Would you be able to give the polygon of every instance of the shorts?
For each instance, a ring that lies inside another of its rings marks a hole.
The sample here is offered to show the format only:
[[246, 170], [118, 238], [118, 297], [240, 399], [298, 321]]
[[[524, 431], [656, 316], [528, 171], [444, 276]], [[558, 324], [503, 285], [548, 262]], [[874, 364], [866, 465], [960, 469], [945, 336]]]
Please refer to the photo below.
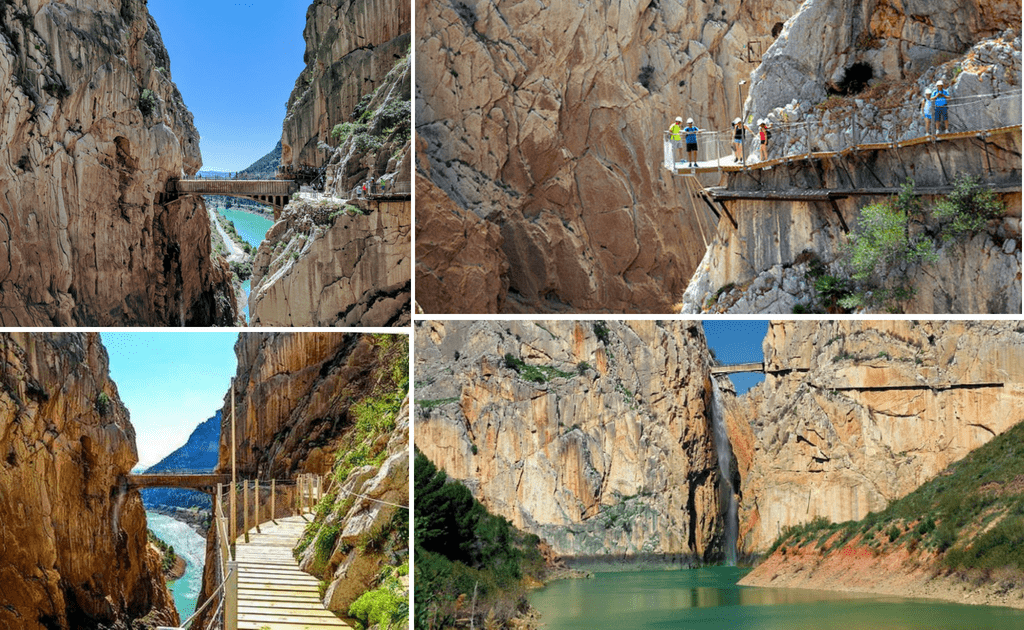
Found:
[[675, 149], [680, 149], [682, 146], [682, 140], [678, 140], [672, 139], [670, 140], [672, 148]]
[[929, 111], [925, 111], [923, 115], [925, 119], [932, 120], [933, 116], [932, 112]]
[[741, 145], [742, 143], [742, 139], [737, 138], [733, 138], [733, 143], [737, 145]]
[[697, 151], [697, 143], [689, 143], [689, 141], [686, 145], [686, 150], [689, 151]]
[[934, 112], [934, 120], [937, 122], [948, 122], [948, 111], [947, 106], [936, 106]]

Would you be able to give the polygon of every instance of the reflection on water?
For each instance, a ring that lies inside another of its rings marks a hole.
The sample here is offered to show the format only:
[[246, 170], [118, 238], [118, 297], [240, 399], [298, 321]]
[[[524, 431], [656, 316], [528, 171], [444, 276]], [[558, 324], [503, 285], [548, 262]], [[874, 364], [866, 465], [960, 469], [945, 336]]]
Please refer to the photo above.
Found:
[[1004, 608], [968, 606], [934, 601], [808, 590], [741, 587], [735, 583], [749, 570], [731, 567], [712, 567], [691, 570], [597, 573], [593, 580], [568, 580], [556, 582], [530, 596], [530, 601], [543, 615], [541, 620], [546, 630], [564, 630], [586, 628], [592, 630], [635, 630], [678, 628], [710, 629], [717, 628], [771, 630], [904, 630], [960, 630], [964, 628], [1002, 630], [1024, 628], [1024, 611]]

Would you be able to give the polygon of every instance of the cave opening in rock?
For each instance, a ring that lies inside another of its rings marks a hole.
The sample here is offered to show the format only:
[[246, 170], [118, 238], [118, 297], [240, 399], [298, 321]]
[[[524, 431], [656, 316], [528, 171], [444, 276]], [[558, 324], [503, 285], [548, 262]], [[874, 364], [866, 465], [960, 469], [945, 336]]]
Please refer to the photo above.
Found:
[[777, 38], [782, 31], [784, 26], [783, 22], [776, 22], [773, 26], [771, 32], [773, 38]]
[[873, 69], [870, 64], [863, 62], [857, 62], [847, 67], [842, 78], [835, 87], [830, 87], [826, 90], [829, 95], [848, 96], [857, 94], [863, 91], [873, 77]]

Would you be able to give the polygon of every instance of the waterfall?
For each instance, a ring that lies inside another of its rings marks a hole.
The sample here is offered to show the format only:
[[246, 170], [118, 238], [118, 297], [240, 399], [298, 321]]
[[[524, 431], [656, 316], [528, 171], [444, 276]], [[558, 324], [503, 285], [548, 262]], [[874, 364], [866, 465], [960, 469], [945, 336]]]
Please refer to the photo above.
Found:
[[727, 503], [725, 511], [725, 553], [727, 565], [735, 567], [738, 530], [738, 508], [735, 491], [732, 484], [732, 451], [724, 422], [724, 407], [721, 397], [721, 393], [713, 376], [712, 379], [712, 402], [711, 415], [713, 426], [715, 444], [720, 474], [720, 481], [719, 485], [720, 495], [726, 499]]

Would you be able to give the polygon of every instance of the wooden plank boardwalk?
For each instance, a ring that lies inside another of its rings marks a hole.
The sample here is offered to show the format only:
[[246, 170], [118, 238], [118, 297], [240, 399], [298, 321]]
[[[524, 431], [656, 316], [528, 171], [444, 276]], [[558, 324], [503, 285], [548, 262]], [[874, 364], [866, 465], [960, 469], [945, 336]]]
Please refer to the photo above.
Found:
[[895, 149], [929, 143], [966, 138], [985, 138], [1010, 133], [1019, 133], [1022, 125], [1013, 125], [985, 130], [975, 130], [940, 134], [933, 136], [924, 136], [900, 141], [876, 143], [867, 143], [849, 147], [841, 151], [823, 151], [801, 154], [796, 154], [759, 161], [755, 154], [747, 156], [746, 165], [736, 163], [731, 155], [724, 155], [716, 159], [697, 161], [697, 167], [689, 167], [687, 161], [676, 161], [669, 170], [679, 175], [690, 176], [699, 174], [753, 170], [770, 169], [774, 166], [804, 160], [843, 157], [858, 151], [881, 150]]
[[292, 552], [308, 521], [300, 515], [276, 519], [277, 523], [267, 522], [260, 525], [261, 534], [251, 529], [248, 544], [242, 536], [237, 540], [235, 555], [238, 566], [238, 630], [287, 630], [353, 628], [324, 607], [320, 597], [317, 579], [300, 570]]

